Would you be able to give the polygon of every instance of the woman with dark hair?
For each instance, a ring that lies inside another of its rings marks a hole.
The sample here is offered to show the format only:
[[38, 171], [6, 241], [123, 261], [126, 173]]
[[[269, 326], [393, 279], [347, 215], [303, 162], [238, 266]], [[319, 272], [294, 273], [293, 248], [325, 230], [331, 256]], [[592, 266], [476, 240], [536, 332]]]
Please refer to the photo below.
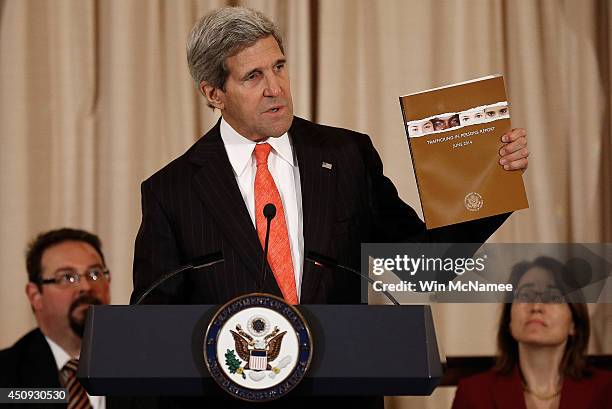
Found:
[[549, 257], [540, 257], [531, 262], [522, 262], [514, 266], [510, 279], [514, 292], [503, 306], [497, 335], [498, 355], [496, 367], [488, 372], [467, 378], [459, 382], [452, 409], [506, 408], [511, 409], [593, 409], [612, 408], [612, 374], [602, 371], [587, 369], [585, 359], [590, 329], [588, 312], [579, 291], [567, 287], [564, 278], [568, 276], [563, 264]]

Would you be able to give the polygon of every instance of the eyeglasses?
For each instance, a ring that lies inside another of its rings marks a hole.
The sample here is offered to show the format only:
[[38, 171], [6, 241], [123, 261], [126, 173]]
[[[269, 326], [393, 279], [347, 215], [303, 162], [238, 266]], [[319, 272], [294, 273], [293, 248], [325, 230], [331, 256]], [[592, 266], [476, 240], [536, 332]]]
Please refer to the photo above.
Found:
[[80, 273], [73, 269], [63, 269], [56, 272], [53, 278], [43, 279], [40, 280], [40, 284], [56, 284], [63, 287], [69, 287], [79, 285], [82, 275], [90, 284], [98, 284], [110, 281], [110, 272], [107, 268], [101, 267], [93, 267], [82, 273]]
[[529, 289], [521, 290], [515, 293], [514, 301], [522, 303], [535, 303], [539, 297], [541, 303], [550, 303], [557, 304], [566, 303], [566, 300], [564, 296], [558, 289], [554, 289], [542, 292]]

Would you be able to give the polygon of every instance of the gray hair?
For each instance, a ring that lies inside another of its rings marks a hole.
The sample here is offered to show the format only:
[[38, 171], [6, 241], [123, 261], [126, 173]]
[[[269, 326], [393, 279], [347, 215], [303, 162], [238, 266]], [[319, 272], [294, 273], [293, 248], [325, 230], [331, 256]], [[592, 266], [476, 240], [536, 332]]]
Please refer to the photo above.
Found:
[[223, 89], [229, 72], [225, 64], [226, 59], [253, 45], [258, 40], [272, 35], [276, 40], [282, 52], [284, 53], [282, 38], [279, 31], [272, 21], [259, 11], [243, 7], [225, 7], [214, 11], [201, 18], [192, 29], [187, 40], [187, 60], [190, 72], [198, 88], [203, 80], [215, 88]]

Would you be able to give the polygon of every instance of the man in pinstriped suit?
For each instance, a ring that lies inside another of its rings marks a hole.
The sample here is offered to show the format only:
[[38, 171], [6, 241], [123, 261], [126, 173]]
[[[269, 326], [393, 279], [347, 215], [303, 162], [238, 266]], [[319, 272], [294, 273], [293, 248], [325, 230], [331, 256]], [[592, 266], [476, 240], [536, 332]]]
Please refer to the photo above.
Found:
[[[222, 119], [183, 155], [142, 183], [142, 222], [135, 247], [133, 299], [162, 274], [199, 256], [222, 250], [225, 261], [212, 268], [178, 277], [148, 298], [148, 303], [222, 303], [236, 296], [259, 289], [262, 250], [254, 224], [253, 185], [255, 163], [252, 153], [257, 142], [271, 143], [270, 170], [279, 188], [285, 210], [300, 303], [359, 303], [358, 280], [304, 262], [304, 254], [313, 251], [335, 258], [342, 264], [359, 267], [360, 242], [434, 241], [443, 242], [483, 242], [504, 221], [505, 215], [427, 231], [413, 209], [401, 201], [393, 184], [383, 174], [381, 161], [368, 136], [347, 130], [318, 125], [294, 116], [282, 39], [273, 23], [261, 13], [243, 8], [224, 8], [205, 16], [193, 28], [188, 41], [188, 60], [191, 73], [210, 106], [221, 111]], [[501, 159], [513, 170], [527, 167], [526, 133], [520, 128], [504, 136], [509, 142]], [[281, 296], [273, 276], [268, 274], [264, 290]]]
[[[253, 184], [257, 168], [253, 153], [256, 143], [269, 143], [272, 148], [268, 164], [283, 201], [299, 303], [360, 303], [359, 279], [303, 261], [306, 253], [313, 251], [337, 259], [339, 263], [359, 269], [360, 243], [409, 241], [482, 242], [502, 224], [508, 214], [428, 231], [413, 209], [400, 199], [391, 181], [383, 175], [382, 163], [368, 136], [348, 130], [319, 125], [294, 116], [282, 39], [273, 23], [261, 13], [243, 8], [223, 8], [200, 19], [189, 36], [187, 50], [190, 71], [210, 107], [221, 110], [221, 120], [185, 153], [142, 183], [142, 221], [135, 245], [133, 300], [163, 274], [200, 256], [222, 250], [224, 263], [176, 277], [150, 295], [146, 303], [186, 303], [219, 304], [243, 294], [260, 290], [282, 296], [273, 275], [268, 274], [262, 288], [261, 262], [264, 253], [255, 227]], [[527, 167], [525, 130], [516, 130], [504, 136], [507, 144], [501, 158], [513, 170]]]

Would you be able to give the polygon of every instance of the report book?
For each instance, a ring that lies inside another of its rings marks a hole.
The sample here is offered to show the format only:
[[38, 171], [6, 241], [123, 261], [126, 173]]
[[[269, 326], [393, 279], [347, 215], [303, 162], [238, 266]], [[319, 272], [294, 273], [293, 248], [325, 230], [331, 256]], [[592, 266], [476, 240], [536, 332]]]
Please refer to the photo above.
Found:
[[494, 75], [402, 96], [400, 101], [423, 213], [427, 229], [449, 225], [528, 208], [528, 203], [521, 171], [507, 171], [499, 164], [502, 135], [511, 130], [510, 110], [502, 75]]

